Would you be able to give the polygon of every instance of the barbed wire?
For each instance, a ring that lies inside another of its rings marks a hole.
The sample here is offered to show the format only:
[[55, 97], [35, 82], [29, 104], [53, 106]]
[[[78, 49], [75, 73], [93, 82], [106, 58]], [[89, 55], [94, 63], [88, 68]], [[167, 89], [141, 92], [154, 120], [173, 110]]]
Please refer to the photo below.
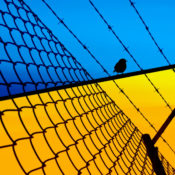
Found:
[[[94, 55], [83, 43], [78, 37], [65, 23], [54, 11], [48, 3], [44, 0], [41, 1], [50, 9], [50, 10], [59, 21], [72, 35], [78, 42], [82, 47], [85, 51], [86, 50], [89, 54], [96, 62], [102, 69], [107, 75], [107, 76], [111, 76], [110, 74], [98, 60]], [[157, 132], [157, 130], [154, 126], [140, 110], [134, 103], [131, 99], [124, 91], [116, 82], [115, 80], [112, 80], [113, 82], [120, 91], [127, 99], [132, 105], [136, 110], [144, 119], [155, 132]], [[149, 78], [146, 74], [145, 75], [151, 84], [154, 88], [157, 93], [164, 99], [167, 106], [172, 110], [171, 106], [168, 104], [162, 95]], [[163, 137], [161, 137], [163, 141], [164, 141], [174, 154], [175, 154], [175, 152], [174, 150], [169, 144]], [[112, 28], [103, 17], [100, 13], [99, 14], [103, 19], [106, 24], [107, 24], [109, 29], [114, 33], [116, 33], [113, 30]], [[127, 52], [130, 53], [127, 48], [118, 37], [116, 34], [115, 34], [116, 36], [119, 40], [122, 45]], [[137, 65], [140, 69], [141, 70], [143, 70], [132, 55], [131, 55]]]
[[[51, 91], [43, 93], [32, 95], [27, 95], [20, 98], [11, 98], [11, 91], [10, 87], [13, 82], [8, 82], [7, 74], [0, 72], [5, 83], [1, 86], [7, 86], [9, 94], [9, 100], [0, 101], [0, 129], [2, 134], [0, 140], [1, 140], [0, 147], [1, 153], [8, 157], [0, 156], [1, 167], [0, 174], [24, 174], [28, 175], [34, 173], [48, 174], [48, 168], [51, 169], [49, 173], [66, 174], [81, 174], [85, 173], [91, 174], [95, 172], [102, 174], [109, 174], [113, 173], [122, 175], [132, 173], [155, 174], [150, 161], [146, 155], [146, 150], [141, 138], [142, 134], [132, 122], [106, 93], [99, 84], [94, 84], [60, 90]], [[65, 57], [64, 61], [73, 60], [76, 65], [77, 71], [82, 70], [83, 74], [76, 74], [78, 81], [91, 79], [91, 77], [76, 59], [41, 21], [23, 1], [15, 0], [0, 0], [6, 4], [8, 12], [4, 12], [0, 11], [0, 15], [2, 16], [7, 14], [11, 16], [10, 7], [13, 7], [13, 11], [19, 12], [23, 11], [23, 14], [19, 14], [18, 19], [22, 19], [25, 15], [30, 13], [32, 15], [26, 23], [30, 23], [33, 16], [37, 21], [36, 26], [45, 28], [53, 40], [61, 47], [60, 50]], [[8, 63], [13, 64], [14, 71], [17, 72], [18, 70], [15, 66], [19, 64], [22, 65], [29, 64], [33, 66], [37, 65], [34, 61], [31, 63], [26, 63], [28, 56], [21, 56], [22, 61], [14, 61], [15, 54], [11, 59], [9, 53], [15, 50], [7, 51], [7, 45], [11, 44], [14, 45], [17, 43], [6, 41], [4, 37], [1, 42], [3, 46], [3, 50], [6, 50], [8, 60], [4, 59], [0, 62], [6, 64]], [[161, 159], [169, 166], [165, 170], [169, 175], [174, 174], [175, 170], [164, 157], [160, 154]], [[25, 74], [16, 74], [19, 80], [18, 84], [24, 84], [22, 79]], [[65, 79], [61, 82], [72, 83], [72, 79]], [[16, 171], [16, 163], [20, 166], [21, 172]], [[45, 60], [39, 66], [47, 67]], [[29, 40], [26, 40], [26, 48], [32, 48], [28, 46]], [[32, 80], [32, 83], [37, 85], [40, 82]], [[64, 66], [70, 68], [69, 64], [64, 64]], [[10, 37], [13, 37], [9, 28]], [[52, 59], [57, 62], [56, 56]], [[38, 74], [42, 71], [37, 68]], [[5, 23], [6, 29], [9, 24]], [[45, 76], [42, 81], [45, 83]], [[28, 70], [27, 65], [24, 70]], [[54, 68], [55, 64], [50, 66]], [[55, 167], [49, 164], [55, 164]], [[36, 32], [36, 36], [40, 35]], [[38, 49], [38, 44], [35, 49]]]
[[[141, 71], [143, 70], [141, 66], [139, 64], [135, 58], [131, 53], [128, 48], [127, 48], [123, 42], [112, 28], [110, 24], [109, 26], [109, 24], [104, 17], [92, 2], [91, 0], [88, 0], [91, 5], [103, 21], [106, 24], [108, 28], [119, 42], [122, 46], [124, 49], [129, 55], [133, 60], [137, 66]], [[147, 79], [151, 85], [152, 85], [155, 90], [155, 93], [156, 91], [165, 103], [168, 108], [172, 111], [172, 109], [168, 102], [166, 100], [160, 92], [159, 89], [158, 89], [147, 75], [148, 74], [144, 74]]]
[[130, 3], [133, 8], [141, 21], [149, 35], [152, 40], [160, 53], [166, 61], [168, 64], [168, 65], [172, 65], [171, 64], [169, 60], [163, 51], [163, 50], [159, 45], [155, 38], [151, 32], [148, 25], [146, 23], [141, 15], [135, 5], [135, 2], [134, 2], [130, 0], [129, 1]]
[[[87, 74], [85, 69], [81, 67], [79, 62], [71, 55], [69, 53], [64, 46], [60, 41], [55, 39], [50, 30], [43, 26], [41, 22], [35, 14], [32, 17], [29, 11], [26, 10], [26, 19], [22, 18], [19, 12], [23, 9], [15, 4], [12, 5], [19, 10], [15, 14], [11, 13], [9, 5], [7, 7], [9, 12], [4, 11], [0, 10], [2, 18], [0, 23], [1, 35], [0, 39], [1, 47], [4, 52], [3, 56], [0, 61], [1, 69], [0, 75], [3, 81], [0, 82], [1, 88], [0, 97], [4, 96], [4, 91], [7, 91], [7, 96], [14, 94], [22, 93], [34, 90], [46, 89], [50, 87], [55, 87], [60, 85], [64, 85], [81, 81], [90, 80], [84, 75]], [[5, 1], [7, 4], [11, 5], [11, 2]], [[9, 24], [8, 20], [12, 20], [12, 24]], [[10, 37], [9, 41], [5, 38]], [[26, 55], [28, 56], [28, 59], [25, 59]], [[26, 42], [28, 38], [30, 42]], [[2, 34], [6, 31], [5, 35]], [[15, 38], [17, 34], [18, 38]], [[13, 50], [13, 54], [11, 53]]]

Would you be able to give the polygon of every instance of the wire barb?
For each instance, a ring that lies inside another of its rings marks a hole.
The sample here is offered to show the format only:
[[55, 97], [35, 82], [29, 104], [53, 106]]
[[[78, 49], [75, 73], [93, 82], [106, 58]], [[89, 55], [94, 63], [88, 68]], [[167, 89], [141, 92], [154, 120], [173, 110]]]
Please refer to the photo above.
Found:
[[166, 55], [165, 55], [163, 51], [160, 47], [153, 35], [150, 30], [148, 26], [141, 15], [137, 8], [136, 9], [135, 3], [134, 3], [130, 0], [129, 1], [130, 3], [133, 8], [138, 16], [142, 23], [145, 27], [145, 28], [149, 35], [152, 40], [160, 53], [166, 61], [168, 64], [168, 65], [172, 65], [171, 64], [169, 60]]
[[[114, 36], [122, 46], [124, 49], [133, 60], [137, 66], [142, 72], [143, 70], [143, 69], [132, 54], [121, 39], [120, 38], [113, 29], [110, 29], [112, 33]], [[166, 105], [172, 112], [173, 109], [172, 108], [162, 94], [157, 88], [150, 78], [149, 78], [147, 74], [145, 74], [145, 76], [148, 81], [155, 90], [155, 91], [160, 97]], [[108, 26], [110, 25], [106, 20], [104, 17], [97, 8], [91, 0], [88, 0], [90, 4], [96, 12], [101, 18], [104, 23]], [[153, 126], [149, 120], [148, 122], [148, 119], [144, 116], [142, 112], [138, 111], [141, 115], [149, 124], [154, 130], [154, 131], [158, 132], [157, 131]], [[175, 152], [171, 146], [166, 142], [165, 142], [174, 154], [175, 154]], [[133, 102], [131, 101], [129, 97], [127, 97], [128, 99], [135, 108], [137, 111], [137, 108]], [[131, 3], [131, 5], [135, 7], [133, 2], [129, 0]], [[125, 96], [127, 96], [126, 94]], [[146, 24], [145, 25], [146, 27]]]
[[[102, 69], [107, 75], [108, 76], [112, 76], [109, 73], [98, 60], [88, 48], [84, 47], [85, 46], [82, 42], [73, 32], [63, 21], [62, 25], [63, 24], [65, 28], [69, 31], [78, 42], [89, 54], [96, 62]], [[127, 99], [133, 106], [140, 114], [151, 127], [156, 133], [157, 131], [156, 129], [151, 123], [144, 115], [139, 109], [139, 111], [136, 109], [138, 109], [134, 103], [126, 93], [126, 92], [122, 91], [124, 92], [123, 94]], [[134, 58], [130, 53], [128, 49], [119, 38], [112, 29], [111, 27], [111, 30], [112, 32], [122, 45], [123, 46], [125, 51], [130, 54], [130, 55], [134, 60], [134, 61], [140, 69], [142, 72], [143, 70], [139, 65]], [[93, 1], [89, 1], [93, 7], [97, 12], [103, 20], [107, 26], [110, 26], [101, 14], [97, 9], [92, 2]], [[51, 11], [56, 17], [60, 22], [61, 20], [61, 19], [53, 10], [45, 0], [42, 1], [45, 3], [45, 4]], [[121, 91], [121, 89], [119, 85], [113, 80], [113, 82], [120, 91]], [[168, 146], [173, 152], [175, 155], [175, 152], [170, 145], [166, 142], [165, 142]], [[166, 104], [168, 103], [166, 101], [160, 93], [158, 94], [162, 97]], [[149, 81], [153, 86], [154, 88], [154, 85], [150, 80], [148, 77], [147, 78]], [[171, 109], [171, 107], [169, 104], [169, 108]]]

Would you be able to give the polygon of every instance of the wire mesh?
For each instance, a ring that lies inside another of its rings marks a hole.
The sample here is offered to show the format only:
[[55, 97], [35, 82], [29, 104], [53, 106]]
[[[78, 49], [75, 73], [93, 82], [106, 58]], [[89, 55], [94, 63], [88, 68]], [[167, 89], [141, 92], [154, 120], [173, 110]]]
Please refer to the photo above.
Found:
[[[107, 76], [111, 76], [107, 70], [104, 67], [90, 50], [90, 49], [86, 47], [86, 46], [78, 37], [70, 28], [55, 12], [52, 8], [47, 2], [46, 0], [42, 0], [43, 2], [50, 10], [56, 17], [59, 21], [71, 34], [77, 41], [82, 47], [84, 50], [88, 52], [88, 53], [96, 62]], [[107, 26], [108, 28], [119, 42], [127, 53], [128, 53], [133, 60], [139, 68], [142, 72], [143, 70], [135, 58], [128, 49], [123, 42], [115, 32], [109, 23], [105, 20], [104, 16], [103, 16], [92, 2], [92, 1], [89, 0], [90, 3], [94, 9], [98, 14]], [[155, 127], [148, 119], [143, 113], [140, 109], [131, 98], [126, 91], [121, 88], [115, 80], [113, 80], [113, 82], [115, 85], [121, 92], [132, 105], [135, 109], [140, 115], [140, 116], [144, 118], [144, 119], [150, 126], [156, 133], [157, 131], [157, 129]], [[172, 111], [172, 108], [168, 101], [164, 98], [163, 94], [161, 93], [159, 89], [153, 82], [146, 73], [145, 76], [148, 81], [154, 89], [155, 91], [161, 98], [166, 105], [166, 107]], [[173, 153], [175, 154], [175, 152], [174, 150], [166, 140], [161, 136], [161, 138], [166, 144]]]
[[1, 1], [0, 12], [0, 48], [1, 52], [0, 69], [1, 69], [0, 76], [0, 97], [12, 95], [16, 94], [59, 86], [65, 85], [81, 81], [89, 80], [88, 76], [84, 76], [87, 72], [82, 67], [76, 60], [68, 51], [64, 46], [52, 33], [47, 27], [43, 25], [36, 15], [30, 11], [26, 5], [22, 4], [21, 5], [22, 1]]
[[[68, 84], [78, 81], [90, 79], [90, 75], [81, 66], [61, 42], [57, 40], [38, 18], [23, 2], [18, 0], [6, 1], [1, 1], [0, 19], [1, 19], [0, 27], [6, 31], [6, 35], [1, 33], [1, 42], [2, 52], [5, 51], [2, 55], [1, 66], [1, 98], [6, 90], [8, 95], [23, 93], [22, 97], [11, 98], [0, 101], [0, 174], [48, 174], [52, 175], [55, 174], [118, 174], [155, 174], [141, 139], [142, 134], [131, 121], [98, 84], [92, 84], [59, 90], [48, 91], [49, 83], [54, 86]], [[14, 21], [20, 21], [21, 25], [25, 28], [27, 24], [34, 30], [36, 26], [41, 33], [29, 34], [29, 31], [23, 31], [17, 27], [17, 22]], [[175, 174], [175, 170], [161, 154], [159, 153], [167, 174]], [[38, 93], [31, 95], [24, 95], [33, 86], [36, 92], [40, 83], [47, 91], [44, 93]], [[61, 50], [55, 49], [47, 50], [52, 41], [55, 47], [59, 47]], [[49, 71], [51, 67], [55, 72], [55, 76], [51, 75]], [[22, 56], [21, 48], [25, 50], [28, 55]], [[49, 54], [53, 54], [53, 60], [49, 59]], [[69, 74], [77, 78], [66, 78]], [[35, 56], [31, 56], [33, 51], [37, 52]], [[58, 69], [62, 69], [58, 75], [56, 73]], [[34, 37], [37, 41], [37, 45], [34, 44]], [[51, 39], [46, 39], [48, 33]], [[8, 23], [10, 19], [6, 20], [6, 16], [12, 20]], [[41, 44], [45, 41], [48, 45]], [[60, 66], [61, 62], [63, 62], [64, 66]], [[68, 66], [65, 62], [71, 63]], [[31, 22], [32, 18], [36, 22]], [[43, 34], [45, 29], [47, 34]], [[33, 66], [33, 70], [28, 69]], [[27, 35], [27, 41], [24, 35]], [[15, 56], [18, 53], [20, 57]], [[35, 80], [30, 77], [34, 76]], [[13, 11], [9, 10], [13, 7]], [[40, 45], [43, 49], [39, 49]], [[20, 64], [21, 68], [17, 68]], [[44, 69], [42, 73], [41, 67]], [[69, 70], [67, 73], [63, 71]], [[45, 37], [41, 36], [42, 33]], [[37, 73], [39, 78], [37, 79]]]
[[[31, 174], [35, 173], [42, 174], [120, 174], [154, 174], [151, 163], [146, 154], [146, 150], [141, 138], [142, 134], [134, 125], [131, 121], [117, 106], [97, 84], [92, 84], [55, 91], [48, 92], [6, 100], [0, 102], [0, 115], [1, 122], [0, 127], [1, 139], [0, 150], [1, 174], [9, 174], [13, 172], [13, 174]], [[167, 174], [175, 174], [175, 171], [164, 157], [160, 154], [163, 165]]]
[[129, 2], [135, 11], [141, 21], [150, 37], [153, 42], [157, 48], [160, 53], [166, 61], [168, 65], [172, 65], [171, 64], [169, 60], [165, 54], [163, 50], [159, 45], [155, 38], [151, 32], [148, 25], [146, 23], [136, 7], [134, 2], [130, 0], [129, 1]]

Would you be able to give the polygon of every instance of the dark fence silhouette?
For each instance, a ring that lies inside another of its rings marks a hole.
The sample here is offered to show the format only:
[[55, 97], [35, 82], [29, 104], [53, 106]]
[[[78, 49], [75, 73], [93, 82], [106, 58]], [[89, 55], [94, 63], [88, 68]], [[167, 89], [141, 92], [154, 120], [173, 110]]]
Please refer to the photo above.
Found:
[[0, 14], [1, 15], [0, 22], [0, 43], [1, 57], [0, 64], [1, 68], [0, 77], [0, 97], [4, 96], [8, 96], [16, 94], [59, 86], [77, 82], [89, 80], [87, 73], [77, 61], [64, 46], [52, 33], [38, 18], [35, 14], [31, 12], [29, 8], [21, 2], [16, 1], [16, 3], [9, 1], [1, 1]]
[[[91, 58], [95, 60], [96, 62], [106, 74], [109, 78], [111, 76], [110, 74], [104, 67], [100, 62], [90, 50], [90, 49], [86, 47], [86, 46], [79, 38], [70, 28], [54, 11], [51, 7], [47, 2], [46, 0], [42, 0], [45, 5], [46, 5], [59, 21], [71, 34], [88, 54], [92, 57]], [[123, 42], [115, 32], [109, 24], [105, 19], [104, 16], [103, 16], [92, 2], [91, 0], [88, 0], [92, 6], [104, 22], [115, 37], [123, 47], [124, 49], [130, 56], [136, 64], [141, 71], [142, 72], [144, 72], [143, 68], [141, 67], [135, 58], [128, 49]], [[140, 115], [140, 116], [144, 118], [144, 119], [156, 133], [157, 131], [157, 129], [155, 127], [147, 118], [139, 108], [134, 102], [134, 100], [130, 99], [132, 98], [128, 96], [127, 92], [120, 87], [116, 82], [114, 79], [113, 82], [115, 85], [121, 92], [132, 105], [135, 109]], [[155, 93], [157, 93], [165, 103], [166, 107], [168, 107], [172, 112], [172, 108], [159, 90], [145, 72], [145, 76], [149, 82], [153, 87], [155, 91]], [[164, 141], [174, 154], [175, 154], [175, 152], [174, 150], [165, 139], [161, 136], [162, 140]], [[172, 65], [170, 65], [169, 63], [170, 68], [172, 66], [173, 71], [174, 70]]]
[[[0, 48], [2, 53], [0, 65], [1, 97], [5, 94], [10, 98], [0, 101], [0, 174], [45, 174], [49, 175], [58, 174], [121, 174], [155, 174], [150, 160], [147, 155], [145, 147], [142, 140], [142, 134], [126, 115], [98, 84], [92, 84], [57, 90], [57, 86], [93, 79], [64, 46], [40, 20], [22, 0], [0, 0], [0, 23], [1, 37]], [[162, 155], [158, 153], [164, 167], [166, 174], [175, 174], [175, 170]], [[32, 87], [36, 94], [26, 96], [26, 92], [30, 91]], [[14, 98], [10, 95], [22, 93], [24, 96]], [[44, 93], [36, 93], [40, 89], [45, 89]], [[46, 89], [54, 86], [55, 90], [49, 91]]]

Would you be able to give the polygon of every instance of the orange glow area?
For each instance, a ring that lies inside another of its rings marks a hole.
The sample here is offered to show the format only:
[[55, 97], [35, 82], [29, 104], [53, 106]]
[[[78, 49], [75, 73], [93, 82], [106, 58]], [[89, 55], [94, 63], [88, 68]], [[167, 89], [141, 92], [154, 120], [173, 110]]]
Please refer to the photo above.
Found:
[[[115, 80], [120, 87], [134, 103], [144, 115], [154, 126], [158, 130], [162, 125], [170, 114], [171, 111], [166, 105], [146, 78], [145, 75], [140, 75], [138, 76], [134, 76], [121, 79]], [[156, 133], [126, 98], [115, 85], [113, 81], [104, 82], [100, 83], [101, 86], [107, 93], [119, 106], [124, 112], [134, 123], [139, 129], [143, 133], [147, 133], [151, 135], [152, 139]], [[175, 74], [173, 70], [167, 70], [163, 71], [147, 74], [148, 76], [158, 89], [159, 91], [173, 109], [175, 108]], [[158, 146], [159, 150], [167, 159], [175, 167], [175, 155], [169, 148], [165, 142], [160, 138], [156, 144]], [[171, 147], [175, 150], [175, 119], [173, 119], [163, 134], [163, 136]]]
[[[82, 86], [21, 97], [0, 101], [0, 110], [1, 114], [0, 129], [0, 174], [25, 175], [23, 174], [40, 175], [44, 174], [51, 175], [57, 175], [61, 174], [72, 175], [77, 175], [78, 171], [84, 174], [115, 174], [124, 175], [128, 173], [133, 174], [140, 174], [141, 171], [147, 174], [152, 174], [152, 167], [149, 158], [146, 157], [146, 151], [143, 142], [141, 142], [141, 133], [134, 127], [137, 126], [142, 133], [149, 133], [153, 137], [155, 133], [152, 129], [138, 113], [119, 90], [115, 86], [112, 81], [100, 83], [100, 86], [95, 84]], [[154, 126], [158, 129], [169, 115], [170, 111], [161, 100], [147, 81], [143, 75], [140, 76], [130, 77], [122, 79], [116, 81]], [[149, 76], [160, 89], [160, 91], [173, 108], [173, 87], [175, 80], [173, 72], [171, 70], [149, 74]], [[174, 166], [174, 155], [161, 139], [156, 144], [163, 156]], [[163, 135], [169, 144], [174, 148], [174, 119]], [[121, 113], [120, 109], [109, 99], [110, 96], [127, 116]], [[170, 165], [170, 169], [165, 171], [173, 171]], [[104, 89], [109, 96], [104, 93]], [[164, 159], [164, 164], [168, 163]]]

